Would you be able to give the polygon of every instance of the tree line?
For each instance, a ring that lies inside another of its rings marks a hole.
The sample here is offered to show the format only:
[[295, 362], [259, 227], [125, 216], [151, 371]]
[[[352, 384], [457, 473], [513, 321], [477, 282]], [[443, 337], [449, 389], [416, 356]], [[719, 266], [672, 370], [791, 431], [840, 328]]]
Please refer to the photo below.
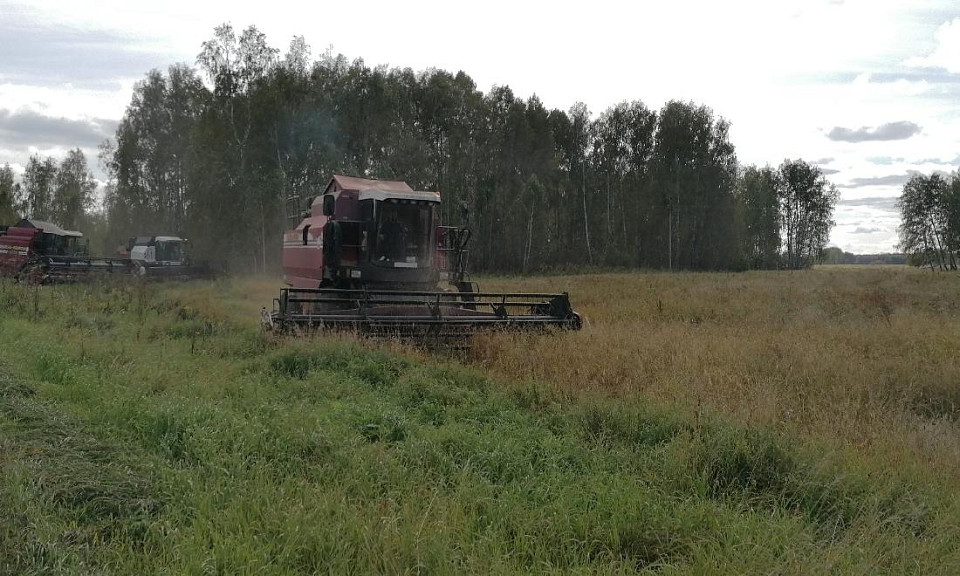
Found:
[[937, 173], [929, 175], [914, 174], [904, 186], [897, 204], [901, 215], [901, 223], [899, 230], [901, 249], [910, 255], [913, 264], [943, 270], [957, 270], [960, 263], [960, 172], [947, 176]]
[[277, 267], [288, 197], [308, 198], [322, 191], [333, 173], [403, 180], [416, 189], [441, 191], [443, 223], [468, 224], [474, 232], [470, 267], [483, 271], [523, 272], [535, 269], [583, 265], [689, 269], [802, 268], [817, 260], [826, 243], [837, 194], [817, 166], [791, 159], [776, 168], [738, 165], [728, 122], [703, 105], [672, 100], [656, 111], [639, 101], [622, 102], [594, 117], [582, 102], [565, 111], [547, 108], [536, 96], [520, 99], [505, 85], [483, 93], [465, 72], [374, 67], [327, 52], [314, 60], [302, 37], [295, 38], [282, 56], [253, 25], [237, 34], [230, 25], [221, 25], [201, 48], [196, 68], [182, 64], [150, 72], [137, 85], [113, 142], [104, 143], [99, 155], [110, 176], [103, 207], [110, 238], [166, 233], [188, 236], [200, 256], [227, 261], [234, 269], [263, 270]]

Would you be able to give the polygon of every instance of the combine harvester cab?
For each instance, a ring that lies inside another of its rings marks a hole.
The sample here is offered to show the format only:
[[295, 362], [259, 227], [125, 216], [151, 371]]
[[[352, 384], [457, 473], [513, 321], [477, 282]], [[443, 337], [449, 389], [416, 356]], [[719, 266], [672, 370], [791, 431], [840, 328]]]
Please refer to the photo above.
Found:
[[300, 222], [285, 234], [283, 252], [284, 282], [291, 287], [282, 289], [271, 314], [265, 314], [265, 323], [280, 330], [296, 327], [346, 328], [366, 333], [418, 337], [454, 337], [468, 334], [479, 328], [529, 328], [553, 326], [570, 329], [581, 328], [580, 316], [572, 309], [567, 293], [492, 293], [479, 291], [474, 283], [467, 281], [466, 264], [469, 229], [438, 225], [441, 196], [436, 192], [413, 191], [405, 182], [371, 180], [334, 175], [323, 194], [310, 200], [307, 212], [293, 215], [292, 223]]
[[47, 283], [68, 282], [87, 278], [93, 273], [125, 273], [129, 270], [127, 261], [114, 259], [90, 257], [85, 240], [81, 232], [65, 230], [54, 224], [44, 221], [24, 219], [14, 226], [7, 228], [4, 234], [0, 235], [0, 274], [33, 283]]
[[194, 263], [189, 260], [186, 254], [186, 249], [187, 240], [176, 236], [131, 237], [127, 247], [128, 257], [135, 274], [148, 279], [195, 279], [212, 277], [212, 273], [208, 265], [204, 263]]

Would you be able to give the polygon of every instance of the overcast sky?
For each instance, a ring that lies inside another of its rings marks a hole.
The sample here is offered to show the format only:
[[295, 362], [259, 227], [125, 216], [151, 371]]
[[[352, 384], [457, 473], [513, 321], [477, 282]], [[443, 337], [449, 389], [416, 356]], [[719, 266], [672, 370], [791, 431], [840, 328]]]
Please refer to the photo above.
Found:
[[95, 167], [97, 144], [111, 136], [130, 99], [132, 87], [149, 70], [180, 62], [194, 63], [202, 42], [211, 38], [214, 26], [229, 21], [239, 30], [253, 23], [283, 52], [293, 36], [304, 35], [315, 56], [329, 48], [350, 58], [362, 57], [367, 64], [466, 71], [484, 92], [494, 85], [508, 85], [522, 98], [536, 93], [548, 107], [567, 109], [579, 99], [595, 114], [620, 101], [639, 99], [656, 110], [671, 98], [703, 103], [732, 122], [731, 136], [741, 163], [776, 165], [788, 157], [817, 163], [842, 192], [831, 242], [845, 250], [861, 253], [895, 250], [898, 216], [893, 202], [911, 172], [954, 171], [960, 166], [960, 0], [896, 1], [849, 0], [610, 2], [599, 0], [578, 3], [494, 1], [468, 3], [407, 1], [310, 3], [99, 0], [82, 2], [0, 0], [0, 164], [8, 162], [19, 172], [32, 153], [62, 157], [68, 149], [80, 146]]

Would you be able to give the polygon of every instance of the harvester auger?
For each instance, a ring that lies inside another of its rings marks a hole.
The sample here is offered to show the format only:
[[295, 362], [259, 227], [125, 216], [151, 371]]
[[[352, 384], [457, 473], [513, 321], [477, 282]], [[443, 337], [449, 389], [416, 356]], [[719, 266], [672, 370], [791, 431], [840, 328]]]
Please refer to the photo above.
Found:
[[[284, 236], [283, 260], [284, 280], [287, 286], [274, 301], [273, 312], [264, 312], [264, 324], [279, 331], [302, 328], [345, 329], [367, 334], [419, 338], [457, 339], [484, 328], [521, 329], [554, 327], [577, 330], [581, 327], [581, 318], [572, 308], [567, 293], [501, 293], [479, 291], [475, 283], [467, 281], [466, 266], [469, 229], [437, 225], [440, 193], [414, 191], [403, 182], [373, 180], [334, 175], [323, 194], [310, 200], [307, 212], [292, 215], [293, 223], [300, 222]], [[440, 287], [444, 282], [451, 288], [446, 290]]]

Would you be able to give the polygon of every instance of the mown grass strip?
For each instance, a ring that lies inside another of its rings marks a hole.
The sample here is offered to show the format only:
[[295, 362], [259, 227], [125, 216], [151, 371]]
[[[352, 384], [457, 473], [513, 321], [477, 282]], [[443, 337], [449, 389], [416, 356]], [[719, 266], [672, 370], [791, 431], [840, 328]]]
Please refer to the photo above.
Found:
[[148, 553], [143, 538], [147, 525], [162, 513], [162, 501], [146, 477], [137, 471], [131, 458], [116, 444], [105, 442], [91, 435], [80, 422], [65, 416], [38, 398], [34, 389], [13, 377], [0, 366], [0, 469], [4, 474], [0, 486], [0, 509], [7, 510], [7, 518], [0, 528], [0, 569], [11, 574], [46, 573], [69, 567], [78, 570], [97, 564], [96, 555], [88, 552], [100, 546], [118, 544], [141, 554]]

